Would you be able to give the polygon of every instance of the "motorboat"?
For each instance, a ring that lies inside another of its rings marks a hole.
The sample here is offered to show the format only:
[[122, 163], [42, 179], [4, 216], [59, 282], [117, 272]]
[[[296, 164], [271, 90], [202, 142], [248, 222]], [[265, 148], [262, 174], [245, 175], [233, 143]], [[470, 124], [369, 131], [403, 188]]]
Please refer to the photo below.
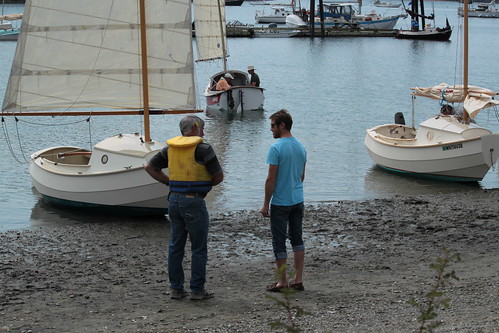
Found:
[[271, 13], [266, 13], [265, 9], [263, 10], [257, 10], [255, 13], [255, 19], [257, 23], [269, 23], [286, 24], [286, 16], [294, 14], [293, 5], [288, 6], [271, 6]]
[[[493, 0], [489, 3], [481, 4], [479, 4], [475, 7], [469, 6], [468, 11], [468, 16], [470, 17], [487, 18], [499, 18], [499, 9], [496, 8], [496, 5], [495, 0]], [[458, 15], [463, 17], [464, 13], [463, 7], [459, 7], [458, 10]]]
[[271, 23], [267, 28], [263, 29], [259, 29], [255, 28], [250, 31], [252, 37], [265, 38], [284, 38], [293, 37], [297, 36], [301, 34], [301, 30], [292, 30], [285, 28], [279, 28], [276, 23]]
[[287, 27], [307, 27], [308, 25], [308, 23], [303, 20], [300, 16], [295, 14], [291, 14], [286, 17], [285, 23]]

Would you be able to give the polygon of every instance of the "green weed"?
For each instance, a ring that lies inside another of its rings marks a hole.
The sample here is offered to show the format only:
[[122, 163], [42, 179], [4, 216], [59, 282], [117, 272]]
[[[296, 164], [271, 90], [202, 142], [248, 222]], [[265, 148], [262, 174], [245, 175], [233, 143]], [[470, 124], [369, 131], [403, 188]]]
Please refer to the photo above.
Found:
[[[269, 323], [271, 329], [278, 329], [282, 328], [291, 333], [297, 333], [301, 332], [297, 322], [297, 318], [310, 314], [298, 306], [293, 306], [291, 299], [296, 292], [293, 288], [283, 288], [279, 293], [281, 297], [271, 296], [273, 295], [267, 295], [266, 298], [273, 300], [286, 314], [288, 323], [281, 322], [279, 321]], [[276, 269], [276, 281], [280, 281], [280, 277], [283, 275], [286, 270], [286, 265], [282, 265], [279, 269]], [[289, 277], [290, 281], [293, 277], [294, 273], [291, 273]]]
[[454, 261], [459, 262], [460, 260], [460, 254], [451, 254], [447, 248], [443, 248], [443, 257], [436, 257], [436, 262], [428, 266], [436, 272], [435, 282], [430, 291], [426, 294], [424, 299], [420, 302], [413, 298], [412, 298], [407, 302], [415, 307], [419, 308], [420, 314], [417, 319], [420, 324], [418, 332], [421, 333], [426, 332], [431, 333], [444, 322], [437, 319], [438, 315], [437, 311], [440, 309], [450, 308], [450, 298], [445, 297], [445, 292], [441, 290], [447, 280], [451, 279], [459, 280], [454, 271], [447, 273], [445, 271], [449, 264]]

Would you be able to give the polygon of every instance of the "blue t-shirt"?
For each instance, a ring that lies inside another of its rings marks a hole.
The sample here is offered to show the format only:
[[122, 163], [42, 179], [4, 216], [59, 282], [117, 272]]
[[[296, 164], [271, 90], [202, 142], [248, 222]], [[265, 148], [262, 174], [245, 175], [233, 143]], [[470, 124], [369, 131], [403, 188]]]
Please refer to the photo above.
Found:
[[278, 169], [275, 188], [271, 200], [271, 205], [290, 206], [300, 203], [304, 201], [302, 177], [307, 157], [306, 151], [302, 144], [294, 137], [286, 137], [280, 139], [270, 147], [267, 157], [267, 164], [273, 165], [277, 165]]

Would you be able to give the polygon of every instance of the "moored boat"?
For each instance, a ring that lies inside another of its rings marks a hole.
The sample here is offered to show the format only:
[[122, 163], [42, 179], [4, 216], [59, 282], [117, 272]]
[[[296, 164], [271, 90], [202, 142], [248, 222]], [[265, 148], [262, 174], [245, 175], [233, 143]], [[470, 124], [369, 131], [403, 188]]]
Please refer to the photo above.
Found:
[[[389, 30], [393, 29], [400, 18], [406, 17], [407, 16], [402, 14], [384, 17], [378, 14], [373, 10], [368, 14], [361, 14], [356, 11], [353, 3], [324, 3], [323, 6], [324, 10], [323, 14], [325, 18], [323, 22], [325, 26], [332, 26], [336, 28], [354, 28], [378, 30]], [[320, 16], [316, 16], [314, 23], [316, 25], [320, 25], [322, 24]]]
[[194, 62], [192, 49], [191, 0], [180, 0], [174, 3], [157, 0], [121, 0], [119, 7], [111, 0], [87, 0], [84, 7], [79, 0], [54, 1], [26, 0], [23, 22], [2, 107], [2, 117], [45, 116], [55, 119], [54, 124], [43, 129], [48, 136], [53, 135], [57, 120], [75, 116], [85, 117], [89, 121], [99, 122], [99, 116], [137, 115], [144, 134], [121, 134], [104, 139], [89, 149], [66, 145], [37, 150], [27, 162], [34, 187], [46, 201], [66, 206], [92, 208], [113, 213], [119, 211], [143, 215], [166, 214], [168, 187], [152, 179], [144, 169], [147, 159], [165, 145], [150, 139], [150, 114], [176, 114], [197, 112], [194, 79]]
[[[468, 11], [468, 16], [470, 17], [485, 18], [499, 18], [499, 9], [496, 8], [496, 5], [495, 0], [493, 0], [489, 3], [483, 4], [479, 4], [475, 7], [469, 6]], [[463, 7], [459, 7], [458, 10], [458, 15], [463, 17], [464, 13]]]
[[[411, 3], [411, 10], [405, 8], [406, 12], [411, 16], [411, 30], [405, 30], [401, 29], [397, 31], [396, 37], [400, 39], [432, 40], [437, 41], [448, 41], [453, 33], [447, 18], [445, 28], [439, 28], [435, 26], [435, 17], [434, 13], [428, 16], [425, 15], [424, 0], [413, 0]], [[433, 25], [425, 23], [427, 20], [433, 21]]]
[[[205, 98], [207, 110], [225, 111], [236, 112], [263, 110], [264, 97], [263, 88], [249, 85], [250, 80], [249, 75], [245, 72], [237, 70], [229, 70], [227, 62], [228, 55], [227, 50], [226, 28], [225, 19], [225, 12], [222, 0], [215, 2], [208, 0], [194, 0], [194, 6], [196, 19], [196, 42], [198, 54], [198, 61], [213, 61], [222, 60], [224, 70], [211, 76], [203, 94]], [[217, 83], [221, 80], [225, 80], [226, 77], [232, 77], [232, 81], [229, 87], [222, 90], [216, 90]]]
[[286, 23], [286, 17], [294, 13], [293, 5], [292, 4], [288, 6], [272, 6], [270, 14], [263, 10], [257, 10], [255, 13], [255, 19], [257, 23], [273, 23], [282, 24]]

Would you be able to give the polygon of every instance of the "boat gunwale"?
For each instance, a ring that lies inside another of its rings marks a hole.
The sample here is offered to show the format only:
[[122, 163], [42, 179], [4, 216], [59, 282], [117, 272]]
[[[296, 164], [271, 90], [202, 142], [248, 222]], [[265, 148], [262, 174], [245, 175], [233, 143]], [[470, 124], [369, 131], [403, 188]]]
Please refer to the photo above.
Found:
[[[423, 148], [436, 147], [454, 144], [472, 141], [479, 140], [482, 138], [480, 137], [466, 139], [462, 139], [453, 141], [445, 142], [446, 143], [441, 142], [433, 144], [421, 145], [409, 145], [397, 144], [397, 142], [391, 142], [385, 141], [380, 137], [387, 137], [379, 134], [374, 130], [380, 126], [366, 130], [367, 135], [376, 142], [389, 146], [395, 147], [414, 148]], [[403, 140], [417, 141], [417, 138], [413, 139], [398, 139]], [[377, 135], [372, 135], [371, 133], [375, 133]], [[382, 126], [387, 126], [385, 125], [379, 125]], [[393, 139], [398, 140], [394, 138]], [[400, 142], [403, 143], [405, 142]]]

